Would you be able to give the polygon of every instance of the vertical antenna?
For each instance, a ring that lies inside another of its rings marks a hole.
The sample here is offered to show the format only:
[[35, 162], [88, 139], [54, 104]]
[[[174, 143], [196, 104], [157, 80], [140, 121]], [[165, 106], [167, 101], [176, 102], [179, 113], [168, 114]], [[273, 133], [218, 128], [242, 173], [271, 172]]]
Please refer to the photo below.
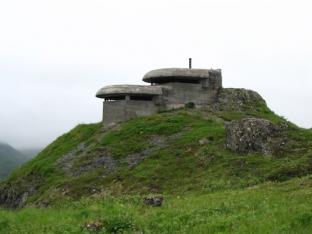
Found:
[[192, 58], [189, 58], [189, 69], [192, 69]]

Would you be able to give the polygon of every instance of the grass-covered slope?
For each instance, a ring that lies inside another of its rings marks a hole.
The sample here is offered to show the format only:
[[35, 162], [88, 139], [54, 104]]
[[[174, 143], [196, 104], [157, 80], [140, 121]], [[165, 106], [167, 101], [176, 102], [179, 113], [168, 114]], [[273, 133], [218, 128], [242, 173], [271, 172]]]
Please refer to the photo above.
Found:
[[[9, 180], [0, 186], [1, 193], [0, 198], [2, 205], [10, 207], [17, 207], [33, 203], [44, 206], [53, 204], [65, 199], [76, 199], [94, 194], [133, 195], [154, 193], [171, 194], [181, 194], [197, 192], [204, 193], [249, 187], [268, 181], [284, 181], [294, 177], [308, 175], [312, 169], [312, 131], [299, 128], [276, 115], [267, 108], [264, 101], [260, 98], [253, 100], [247, 98], [238, 108], [227, 107], [223, 105], [204, 110], [186, 109], [161, 113], [151, 116], [134, 119], [110, 129], [103, 128], [101, 124], [80, 125], [68, 133], [59, 138], [44, 150], [34, 159], [12, 174]], [[283, 128], [283, 137], [287, 138], [287, 144], [283, 152], [277, 155], [263, 155], [259, 153], [239, 154], [225, 148], [225, 125], [230, 121], [252, 116], [267, 119]]]

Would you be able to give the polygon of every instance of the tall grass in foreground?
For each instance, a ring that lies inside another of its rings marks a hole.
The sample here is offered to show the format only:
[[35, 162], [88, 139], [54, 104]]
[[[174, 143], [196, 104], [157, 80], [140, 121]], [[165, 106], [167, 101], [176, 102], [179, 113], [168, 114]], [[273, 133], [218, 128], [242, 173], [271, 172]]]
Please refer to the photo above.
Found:
[[[165, 197], [164, 205], [159, 208], [148, 207], [142, 204], [141, 196], [127, 196], [119, 198], [101, 198], [85, 199], [72, 203], [59, 204], [52, 208], [43, 209], [27, 208], [17, 211], [0, 211], [0, 233], [12, 234], [35, 233], [161, 233], [259, 233], [312, 233], [312, 202], [311, 198], [312, 192], [312, 176], [281, 183], [269, 183], [255, 187], [251, 187], [246, 189], [223, 191], [207, 194]], [[97, 231], [93, 231], [86, 228], [86, 223], [96, 221], [103, 223], [103, 227]]]

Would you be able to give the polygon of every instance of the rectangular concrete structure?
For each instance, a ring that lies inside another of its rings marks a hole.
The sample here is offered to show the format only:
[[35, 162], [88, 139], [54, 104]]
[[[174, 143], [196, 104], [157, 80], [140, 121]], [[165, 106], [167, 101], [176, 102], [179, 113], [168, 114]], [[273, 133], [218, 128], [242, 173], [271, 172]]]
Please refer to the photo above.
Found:
[[159, 112], [159, 110], [167, 110], [180, 108], [192, 103], [197, 108], [204, 106], [210, 105], [217, 102], [219, 93], [222, 88], [222, 79], [221, 70], [203, 69], [170, 68], [168, 69], [162, 69], [154, 70], [148, 73], [143, 77], [143, 81], [150, 83], [150, 86], [136, 85], [119, 85], [107, 86], [101, 89], [97, 92], [96, 96], [105, 100], [103, 104], [103, 125], [108, 126], [112, 125], [140, 116], [147, 116]]

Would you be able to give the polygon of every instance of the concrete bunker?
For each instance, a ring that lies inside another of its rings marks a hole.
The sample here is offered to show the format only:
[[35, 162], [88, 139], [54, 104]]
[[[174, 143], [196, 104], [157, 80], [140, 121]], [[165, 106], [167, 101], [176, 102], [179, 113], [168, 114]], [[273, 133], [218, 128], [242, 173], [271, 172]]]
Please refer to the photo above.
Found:
[[104, 99], [103, 106], [103, 121], [104, 125], [108, 125], [124, 121], [134, 117], [150, 115], [156, 113], [161, 109], [174, 109], [183, 107], [187, 104], [191, 103], [198, 108], [212, 104], [217, 101], [219, 92], [222, 87], [222, 77], [221, 70], [204, 69], [171, 68], [153, 70], [145, 74], [143, 81], [151, 84], [150, 86], [144, 85], [117, 85], [107, 86], [101, 89], [97, 92], [96, 97]]
[[103, 124], [106, 125], [112, 124], [128, 120], [135, 117], [142, 116], [150, 115], [158, 112], [159, 108], [157, 101], [162, 93], [161, 87], [152, 86], [134, 85], [114, 85], [104, 87], [97, 92], [96, 97], [104, 99], [103, 106]]

